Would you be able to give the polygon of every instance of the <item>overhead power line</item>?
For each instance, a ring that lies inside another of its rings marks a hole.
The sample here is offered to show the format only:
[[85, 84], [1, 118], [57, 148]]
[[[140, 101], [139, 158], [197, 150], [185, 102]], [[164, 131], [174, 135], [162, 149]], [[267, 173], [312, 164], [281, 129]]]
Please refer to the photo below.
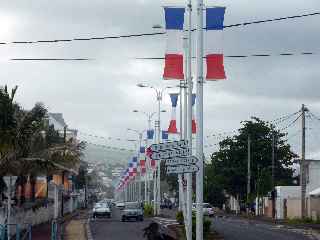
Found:
[[10, 61], [87, 61], [92, 60], [94, 59], [86, 58], [12, 58], [14, 59], [10, 59]]
[[[31, 44], [52, 43], [62, 43], [67, 42], [82, 41], [103, 40], [113, 39], [130, 38], [142, 37], [151, 36], [163, 35], [167, 33], [165, 32], [150, 32], [152, 33], [131, 34], [117, 35], [88, 37], [86, 38], [80, 38], [60, 39], [46, 40], [24, 41], [22, 41], [0, 42], [0, 45], [15, 44]], [[305, 14], [289, 16], [276, 18], [267, 19], [241, 23], [238, 23], [224, 26], [224, 28], [231, 28], [236, 27], [247, 26], [255, 24], [259, 24], [273, 22], [288, 20], [313, 16], [320, 15], [320, 12], [312, 12], [314, 13], [309, 13]]]
[[[295, 56], [312, 55], [316, 55], [319, 53], [315, 52], [299, 52], [301, 53], [285, 52], [287, 53], [283, 53], [265, 54], [258, 54], [240, 55], [224, 55], [225, 58], [240, 58], [257, 57], [264, 57], [281, 56], [286, 56], [284, 57], [291, 56]], [[162, 57], [138, 57], [134, 59], [141, 60], [163, 60], [166, 58]], [[192, 58], [195, 59], [195, 57]], [[204, 59], [206, 58], [205, 56]]]
[[279, 128], [279, 131], [283, 131], [293, 126], [298, 120], [302, 115], [302, 112], [298, 117], [286, 126], [281, 128], [280, 130]]

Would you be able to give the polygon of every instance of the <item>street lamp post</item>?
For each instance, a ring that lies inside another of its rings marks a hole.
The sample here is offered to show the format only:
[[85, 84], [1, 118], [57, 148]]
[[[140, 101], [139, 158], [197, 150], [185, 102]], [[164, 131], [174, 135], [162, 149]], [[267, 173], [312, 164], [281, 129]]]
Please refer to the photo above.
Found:
[[[160, 126], [161, 120], [161, 114], [160, 116], [161, 110], [161, 103], [163, 96], [164, 91], [169, 88], [173, 88], [168, 86], [167, 87], [160, 89], [155, 88], [155, 87], [143, 84], [137, 84], [137, 86], [143, 88], [147, 87], [152, 89], [155, 91], [156, 95], [156, 99], [158, 103], [158, 120], [156, 121], [157, 131], [157, 143], [159, 144], [161, 140], [161, 124]], [[155, 212], [156, 214], [160, 214], [160, 203], [161, 199], [160, 178], [160, 170], [161, 160], [159, 160], [157, 164], [157, 175], [156, 182], [157, 190], [156, 197], [154, 197], [155, 207]]]
[[[150, 183], [149, 178], [151, 166], [149, 159], [146, 160], [146, 165], [145, 182], [145, 201], [148, 203], [150, 203]], [[143, 111], [135, 110], [132, 111], [136, 113], [141, 113], [145, 115], [147, 117], [148, 121], [148, 130], [152, 129], [151, 128], [151, 122], [153, 117], [157, 112], [148, 113]], [[146, 145], [149, 146], [149, 141], [148, 136], [146, 140]], [[161, 110], [161, 112], [166, 112], [166, 110]]]
[[[137, 161], [141, 160], [140, 159], [140, 149], [142, 145], [142, 140], [143, 134], [145, 131], [146, 130], [142, 131], [140, 131], [133, 129], [129, 128], [126, 130], [131, 131], [137, 133], [139, 138], [139, 147], [137, 157], [138, 158]], [[139, 174], [139, 178], [138, 195], [138, 201], [141, 202], [141, 170], [140, 168]]]

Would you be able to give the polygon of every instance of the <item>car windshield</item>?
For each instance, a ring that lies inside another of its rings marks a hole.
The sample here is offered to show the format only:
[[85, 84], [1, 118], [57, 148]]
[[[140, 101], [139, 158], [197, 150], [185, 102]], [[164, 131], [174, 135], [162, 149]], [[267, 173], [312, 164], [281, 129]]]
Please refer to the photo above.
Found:
[[140, 207], [138, 203], [133, 203], [131, 204], [127, 204], [125, 205], [125, 209], [139, 209]]
[[103, 203], [96, 203], [95, 206], [95, 208], [103, 208], [108, 207], [108, 205]]

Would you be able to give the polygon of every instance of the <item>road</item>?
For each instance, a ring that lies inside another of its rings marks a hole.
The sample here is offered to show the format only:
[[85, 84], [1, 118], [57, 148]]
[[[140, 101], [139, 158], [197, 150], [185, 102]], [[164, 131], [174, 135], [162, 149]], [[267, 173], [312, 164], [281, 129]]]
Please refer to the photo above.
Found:
[[94, 240], [106, 240], [104, 239], [113, 240], [123, 240], [127, 239], [134, 240], [140, 240], [144, 239], [143, 236], [143, 229], [149, 225], [151, 221], [146, 219], [142, 222], [120, 222], [120, 211], [114, 207], [112, 210], [112, 215], [111, 219], [107, 219], [103, 218], [95, 220], [93, 218], [90, 222], [90, 225], [92, 236]]
[[303, 240], [318, 239], [312, 237], [309, 233], [304, 231], [300, 229], [289, 229], [285, 226], [269, 224], [255, 221], [250, 221], [243, 219], [231, 217], [226, 218], [215, 218], [213, 221], [213, 226], [216, 231], [222, 235], [223, 235], [225, 240]]

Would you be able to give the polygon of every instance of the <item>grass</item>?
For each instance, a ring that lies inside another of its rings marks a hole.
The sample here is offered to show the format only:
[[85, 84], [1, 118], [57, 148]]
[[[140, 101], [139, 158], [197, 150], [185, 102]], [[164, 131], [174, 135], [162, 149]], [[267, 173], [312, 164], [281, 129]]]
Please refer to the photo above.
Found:
[[291, 218], [293, 219], [288, 219], [287, 222], [289, 224], [295, 225], [300, 224], [320, 224], [320, 219], [316, 220], [317, 221], [310, 219], [312, 218]]

